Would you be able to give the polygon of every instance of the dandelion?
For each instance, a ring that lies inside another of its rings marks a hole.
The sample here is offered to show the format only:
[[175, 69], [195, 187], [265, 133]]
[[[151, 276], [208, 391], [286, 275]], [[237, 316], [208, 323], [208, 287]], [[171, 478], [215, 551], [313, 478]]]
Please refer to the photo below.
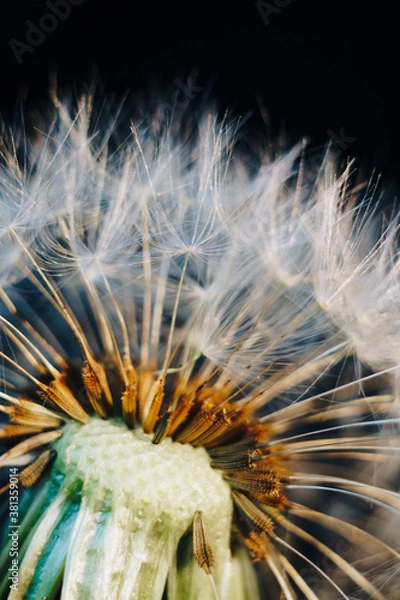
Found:
[[17, 474], [20, 488], [18, 582], [11, 586], [11, 546], [5, 543], [0, 562], [3, 578], [1, 593], [4, 598], [211, 600], [353, 598], [395, 599], [398, 592], [400, 495], [397, 491], [399, 449], [394, 381], [399, 361], [399, 264], [396, 251], [397, 221], [377, 228], [368, 187], [360, 203], [351, 185], [351, 165], [339, 176], [328, 160], [313, 177], [302, 178], [302, 150], [298, 147], [274, 160], [264, 157], [256, 173], [245, 164], [235, 146], [238, 122], [206, 115], [188, 136], [178, 127], [158, 121], [132, 124], [125, 140], [116, 139], [114, 125], [102, 129], [93, 116], [88, 97], [74, 111], [58, 101], [55, 120], [30, 146], [25, 142], [23, 159], [15, 138], [4, 147], [0, 178], [0, 329], [2, 440], [3, 496], [9, 492], [8, 469]]

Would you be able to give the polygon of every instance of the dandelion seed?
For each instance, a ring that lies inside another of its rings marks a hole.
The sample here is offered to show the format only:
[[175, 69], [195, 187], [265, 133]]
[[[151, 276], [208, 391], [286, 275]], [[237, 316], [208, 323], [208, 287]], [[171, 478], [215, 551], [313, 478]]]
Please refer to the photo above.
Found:
[[[348, 171], [336, 177], [328, 160], [315, 177], [299, 178], [299, 148], [273, 161], [263, 160], [258, 173], [248, 173], [234, 149], [237, 124], [206, 117], [190, 141], [174, 127], [133, 125], [125, 141], [112, 152], [111, 133], [92, 129], [91, 98], [81, 102], [76, 113], [61, 103], [54, 123], [19, 163], [14, 140], [4, 152], [0, 178], [0, 303], [1, 411], [6, 417], [0, 435], [4, 447], [0, 467], [18, 469], [20, 489], [19, 570], [17, 589], [4, 577], [0, 592], [3, 598], [134, 599], [244, 600], [262, 598], [369, 598], [395, 600], [400, 560], [397, 530], [400, 520], [398, 417], [394, 407], [395, 390], [385, 373], [396, 373], [399, 362], [397, 331], [399, 321], [396, 221], [375, 236], [373, 220], [355, 206]], [[11, 568], [7, 543], [0, 557], [2, 574]], [[358, 376], [360, 360], [371, 370], [364, 378]], [[390, 578], [376, 574], [386, 563]], [[0, 491], [7, 496], [7, 474]]]

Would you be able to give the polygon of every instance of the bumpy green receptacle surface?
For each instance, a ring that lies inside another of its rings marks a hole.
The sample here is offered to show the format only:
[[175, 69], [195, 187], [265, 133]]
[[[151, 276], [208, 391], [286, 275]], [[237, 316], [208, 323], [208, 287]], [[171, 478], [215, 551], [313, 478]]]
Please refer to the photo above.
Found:
[[[139, 429], [129, 430], [122, 424], [93, 419], [85, 426], [70, 425], [57, 445], [58, 458], [55, 467], [66, 473], [66, 485], [80, 479], [83, 483], [83, 493], [93, 500], [103, 498], [111, 494], [110, 503], [117, 503], [139, 512], [145, 509], [147, 518], [165, 518], [165, 524], [170, 530], [190, 526], [195, 510], [202, 510], [209, 526], [220, 528], [221, 508], [224, 513], [230, 505], [229, 487], [219, 472], [210, 468], [210, 459], [204, 449], [175, 443], [168, 437], [159, 445], [151, 444], [151, 437]], [[230, 519], [231, 514], [227, 514], [225, 519]]]
[[56, 443], [57, 458], [52, 469], [52, 489], [56, 492], [29, 541], [25, 555], [18, 598], [51, 597], [55, 580], [63, 580], [63, 598], [70, 600], [103, 600], [122, 599], [161, 600], [167, 580], [169, 599], [192, 600], [214, 598], [209, 579], [193, 559], [190, 530], [196, 510], [201, 510], [215, 556], [214, 578], [219, 589], [225, 587], [231, 577], [230, 541], [232, 510], [230, 490], [221, 473], [211, 468], [209, 457], [204, 449], [176, 443], [168, 438], [158, 445], [151, 444], [151, 438], [140, 429], [130, 430], [121, 422], [93, 418], [86, 425], [70, 424], [63, 429], [63, 436]]

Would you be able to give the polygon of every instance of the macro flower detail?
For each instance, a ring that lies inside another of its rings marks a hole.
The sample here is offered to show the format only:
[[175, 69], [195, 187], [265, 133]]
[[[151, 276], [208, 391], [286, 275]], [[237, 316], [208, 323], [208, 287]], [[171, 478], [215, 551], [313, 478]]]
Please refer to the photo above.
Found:
[[312, 177], [303, 177], [303, 151], [299, 147], [277, 158], [262, 157], [256, 171], [235, 148], [238, 122], [205, 115], [188, 135], [183, 126], [156, 120], [132, 124], [124, 140], [115, 124], [99, 126], [87, 97], [74, 111], [56, 100], [57, 113], [49, 128], [21, 148], [13, 137], [4, 141], [0, 179], [0, 327], [2, 446], [0, 461], [6, 518], [12, 488], [9, 472], [16, 474], [19, 487], [17, 564], [11, 561], [13, 539], [6, 543], [0, 557], [2, 598], [30, 598], [174, 600], [316, 599], [367, 598], [394, 600], [400, 592], [398, 460], [399, 453], [396, 387], [398, 365], [399, 289], [395, 222], [379, 229], [371, 207], [370, 189], [358, 204], [351, 183], [351, 165], [339, 176], [328, 159]]

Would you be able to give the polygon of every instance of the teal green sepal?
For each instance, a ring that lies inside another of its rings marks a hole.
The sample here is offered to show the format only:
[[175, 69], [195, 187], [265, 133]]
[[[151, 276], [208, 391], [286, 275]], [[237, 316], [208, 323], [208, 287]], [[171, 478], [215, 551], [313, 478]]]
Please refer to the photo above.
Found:
[[[18, 558], [20, 566], [22, 562], [38, 523], [58, 493], [64, 480], [64, 474], [58, 472], [52, 474], [51, 478], [47, 477], [33, 488], [29, 488], [21, 491], [19, 506], [19, 534], [18, 536], [19, 548]], [[2, 574], [0, 585], [0, 599], [8, 598], [9, 586], [8, 578], [2, 575], [8, 573], [11, 563], [11, 559], [9, 555], [9, 544], [6, 544], [0, 555], [0, 574]]]
[[[52, 485], [49, 479], [35, 488], [34, 493], [30, 489], [21, 495], [19, 507], [19, 529], [18, 533], [19, 551], [18, 558], [20, 564], [22, 561], [25, 551], [29, 544], [29, 539], [34, 528], [37, 522], [53, 498], [49, 491]], [[3, 549], [0, 556], [0, 574], [6, 574], [11, 564], [11, 559], [9, 553], [10, 545], [6, 544]], [[9, 582], [7, 578], [2, 575], [0, 585], [0, 598], [2, 599], [7, 597]], [[6, 529], [8, 524], [4, 522], [4, 528], [5, 532], [4, 537], [6, 540], [7, 536]]]
[[67, 554], [71, 537], [71, 533], [79, 510], [79, 504], [75, 503], [66, 502], [60, 519], [49, 536], [43, 552], [38, 560], [33, 578], [27, 591], [24, 596], [24, 600], [36, 600], [40, 598], [46, 598], [46, 600], [51, 600], [55, 597], [61, 586]]
[[[76, 519], [79, 508], [79, 496], [74, 499], [62, 490], [52, 500], [50, 504], [46, 501], [44, 511], [39, 515], [36, 523], [32, 530], [25, 540], [21, 550], [21, 559], [19, 564], [18, 589], [11, 589], [8, 600], [21, 600], [45, 598], [51, 598], [60, 586], [61, 579], [64, 569], [65, 559], [68, 551], [71, 532]], [[33, 518], [33, 513], [37, 515], [37, 505], [32, 512], [28, 510], [26, 522]], [[54, 489], [51, 485], [45, 490], [50, 497], [49, 489]]]

